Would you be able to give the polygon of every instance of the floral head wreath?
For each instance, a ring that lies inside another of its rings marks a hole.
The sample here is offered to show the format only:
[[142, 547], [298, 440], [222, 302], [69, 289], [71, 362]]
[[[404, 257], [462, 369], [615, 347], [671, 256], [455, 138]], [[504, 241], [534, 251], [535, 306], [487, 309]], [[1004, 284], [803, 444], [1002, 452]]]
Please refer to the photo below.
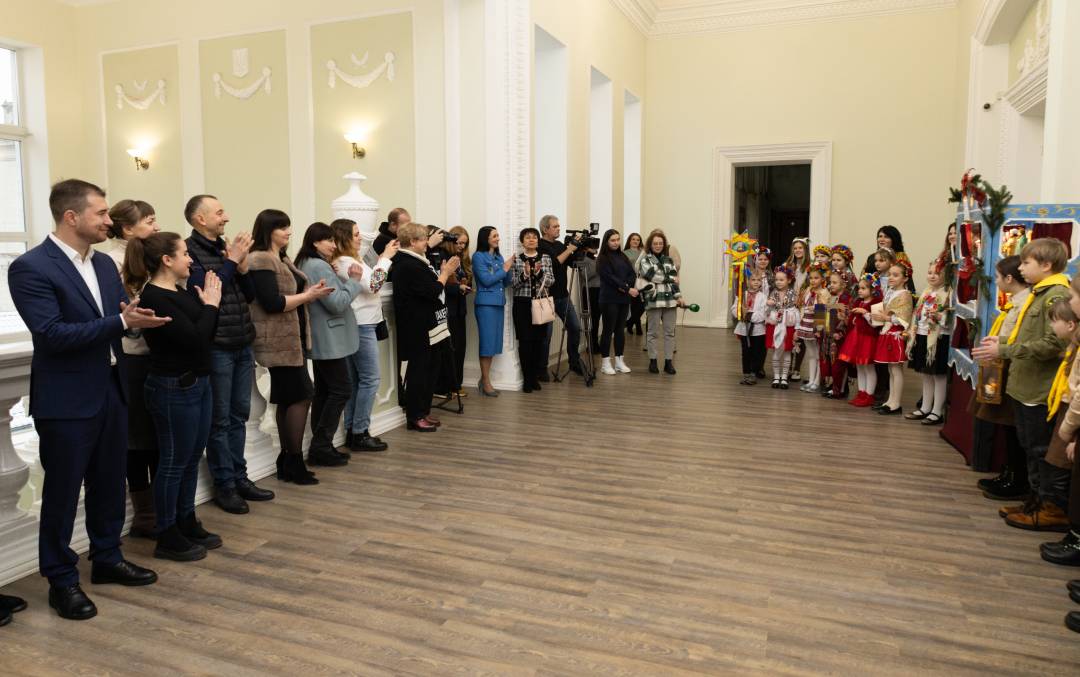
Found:
[[898, 258], [894, 265], [901, 267], [905, 272], [907, 278], [911, 278], [913, 274], [913, 267], [909, 260], [905, 257], [903, 258]]
[[873, 289], [879, 286], [879, 278], [876, 274], [872, 273], [866, 273], [858, 277], [858, 281], [862, 281], [867, 282], [869, 286]]
[[813, 248], [812, 253], [815, 258], [820, 254], [821, 254], [827, 257], [831, 257], [832, 250], [829, 246], [825, 245], [818, 245]]
[[809, 272], [817, 271], [823, 276], [827, 276], [830, 270], [830, 266], [823, 262], [816, 262], [811, 264], [809, 268]]
[[754, 252], [755, 256], [764, 255], [771, 259], [772, 254], [771, 250], [767, 247], [763, 245], [757, 244], [754, 248]]
[[801, 243], [809, 249], [810, 241], [808, 237], [797, 237], [792, 240], [792, 246], [797, 243]]
[[839, 244], [832, 247], [831, 252], [833, 254], [838, 254], [842, 256], [846, 262], [850, 264], [854, 258], [854, 253], [847, 245]]
[[774, 268], [774, 273], [783, 273], [790, 279], [794, 277], [793, 270], [789, 267], [783, 264]]

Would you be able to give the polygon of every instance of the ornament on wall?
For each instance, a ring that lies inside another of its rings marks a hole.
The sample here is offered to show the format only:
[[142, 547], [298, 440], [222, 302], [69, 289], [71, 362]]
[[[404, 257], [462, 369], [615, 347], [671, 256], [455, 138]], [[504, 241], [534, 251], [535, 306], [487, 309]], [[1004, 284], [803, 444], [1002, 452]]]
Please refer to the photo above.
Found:
[[1048, 57], [1049, 51], [1049, 10], [1046, 4], [1046, 0], [1039, 0], [1036, 8], [1035, 39], [1028, 38], [1025, 43], [1023, 55], [1016, 64], [1019, 77], [1022, 78], [1034, 69], [1040, 63]]
[[[271, 93], [272, 89], [271, 83], [272, 71], [269, 67], [263, 67], [259, 78], [245, 87], [234, 86], [225, 81], [220, 73], [216, 72], [212, 75], [216, 97], [221, 99], [222, 91], [238, 99], [249, 99], [257, 93], [260, 88], [267, 94]], [[249, 74], [249, 53], [247, 48], [239, 48], [232, 51], [232, 76], [242, 78]]]
[[[372, 70], [365, 74], [352, 75], [340, 69], [334, 59], [328, 60], [326, 64], [328, 72], [328, 83], [330, 88], [335, 88], [338, 77], [348, 85], [355, 88], [365, 88], [369, 86], [385, 74], [388, 81], [392, 83], [395, 79], [395, 72], [394, 63], [396, 58], [394, 52], [386, 52], [382, 62]], [[355, 66], [362, 67], [368, 62], [369, 54], [365, 52], [364, 56], [358, 60], [355, 54], [350, 54], [350, 60]]]
[[[145, 110], [149, 108], [155, 100], [159, 100], [163, 106], [166, 102], [166, 81], [162, 79], [157, 81], [156, 88], [148, 95], [141, 98], [133, 98], [126, 93], [122, 84], [116, 84], [114, 88], [116, 95], [116, 107], [121, 110], [124, 108], [125, 103], [130, 107], [139, 110]], [[146, 90], [147, 82], [145, 80], [140, 83], [134, 80], [132, 84], [134, 89], [141, 93]]]

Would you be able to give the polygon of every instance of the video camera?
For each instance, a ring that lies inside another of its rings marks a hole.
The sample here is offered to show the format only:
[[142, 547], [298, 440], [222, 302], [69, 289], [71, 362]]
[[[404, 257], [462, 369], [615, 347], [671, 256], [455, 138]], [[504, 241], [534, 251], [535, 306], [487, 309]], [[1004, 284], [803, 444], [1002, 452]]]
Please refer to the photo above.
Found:
[[576, 230], [568, 230], [564, 240], [565, 245], [575, 245], [580, 251], [586, 248], [597, 249], [600, 247], [599, 231], [600, 223], [590, 223], [587, 228]]

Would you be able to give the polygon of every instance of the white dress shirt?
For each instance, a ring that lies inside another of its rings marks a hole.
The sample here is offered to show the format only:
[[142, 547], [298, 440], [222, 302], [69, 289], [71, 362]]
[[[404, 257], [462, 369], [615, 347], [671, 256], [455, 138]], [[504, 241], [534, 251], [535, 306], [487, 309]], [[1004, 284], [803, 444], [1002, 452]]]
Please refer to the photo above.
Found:
[[[92, 247], [84, 259], [77, 251], [61, 240], [52, 233], [47, 236], [57, 245], [73, 265], [86, 284], [101, 316], [105, 317], [99, 283], [92, 260], [95, 253]], [[117, 360], [110, 346], [110, 364], [115, 365]], [[122, 322], [126, 331], [126, 323], [121, 316]]]

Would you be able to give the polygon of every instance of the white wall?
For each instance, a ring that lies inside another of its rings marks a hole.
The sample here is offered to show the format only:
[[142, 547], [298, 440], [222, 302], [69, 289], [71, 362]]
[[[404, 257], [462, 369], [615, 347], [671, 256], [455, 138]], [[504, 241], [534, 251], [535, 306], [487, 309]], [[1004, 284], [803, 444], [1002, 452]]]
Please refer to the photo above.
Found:
[[613, 127], [614, 111], [613, 88], [611, 79], [595, 68], [590, 68], [589, 141], [589, 221], [599, 223], [602, 231], [613, 227], [613, 174], [614, 170]]
[[533, 222], [537, 223], [540, 217], [546, 214], [564, 216], [567, 212], [567, 170], [568, 118], [570, 114], [568, 106], [568, 48], [540, 27], [535, 27], [534, 49], [533, 124]]
[[642, 162], [642, 104], [640, 98], [625, 90], [623, 109], [623, 215], [621, 224], [624, 236], [632, 232], [640, 232], [641, 225], [642, 186], [641, 182]]

